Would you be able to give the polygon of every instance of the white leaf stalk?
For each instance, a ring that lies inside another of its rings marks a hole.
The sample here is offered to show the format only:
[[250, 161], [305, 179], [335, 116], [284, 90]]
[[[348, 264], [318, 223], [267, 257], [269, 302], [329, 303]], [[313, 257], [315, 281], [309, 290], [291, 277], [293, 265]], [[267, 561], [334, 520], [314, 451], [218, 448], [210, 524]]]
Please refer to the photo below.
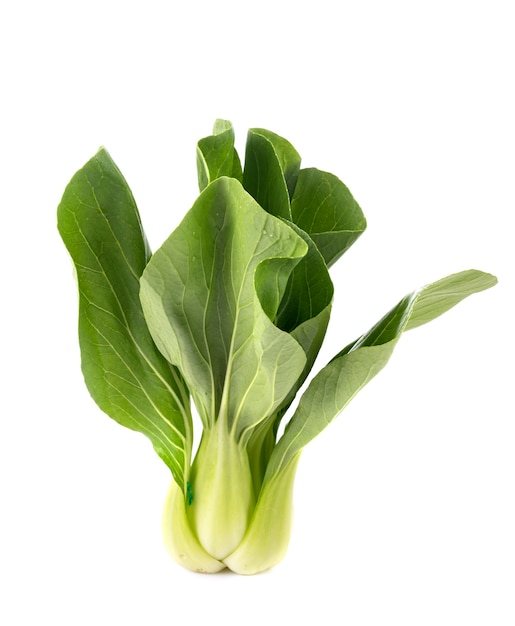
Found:
[[186, 498], [173, 481], [166, 500], [163, 518], [163, 533], [166, 546], [171, 557], [182, 566], [195, 572], [215, 573], [227, 567], [235, 573], [249, 575], [269, 569], [281, 561], [286, 553], [290, 539], [293, 515], [293, 486], [300, 453], [294, 456], [285, 467], [264, 482], [256, 502], [246, 453], [228, 435], [222, 443], [220, 432], [203, 438], [193, 465], [191, 484]]

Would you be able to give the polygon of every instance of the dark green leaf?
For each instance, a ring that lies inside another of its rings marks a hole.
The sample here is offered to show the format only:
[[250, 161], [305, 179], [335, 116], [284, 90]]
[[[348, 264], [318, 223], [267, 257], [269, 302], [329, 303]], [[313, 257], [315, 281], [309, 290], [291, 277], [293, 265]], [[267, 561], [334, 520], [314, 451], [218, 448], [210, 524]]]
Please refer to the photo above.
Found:
[[245, 188], [266, 211], [276, 216], [291, 220], [290, 199], [294, 191], [300, 167], [301, 158], [295, 149], [287, 140], [267, 130], [257, 128], [249, 130], [247, 138], [243, 182]]
[[58, 208], [58, 229], [76, 267], [79, 292], [79, 335], [83, 373], [87, 387], [99, 407], [120, 424], [143, 433], [152, 441], [155, 449], [171, 470], [178, 485], [185, 490], [185, 475], [189, 468], [191, 441], [188, 393], [177, 371], [162, 357], [152, 340], [144, 319], [139, 298], [139, 279], [150, 257], [150, 253], [143, 231], [135, 202], [124, 178], [106, 151], [102, 149], [71, 179]]
[[366, 220], [360, 208], [348, 189], [335, 175], [313, 168], [300, 170], [291, 206], [291, 218], [298, 226], [309, 234], [321, 252], [328, 266], [332, 265], [356, 240], [366, 228]]
[[276, 433], [281, 420], [310, 371], [324, 339], [329, 321], [333, 294], [333, 286], [324, 259], [308, 235], [289, 222], [291, 228], [308, 244], [308, 252], [296, 265], [290, 275], [276, 317], [276, 323], [283, 330], [288, 331], [304, 350], [306, 357], [306, 361], [303, 371], [278, 409], [275, 416], [254, 431], [247, 447], [256, 488], [260, 485], [269, 457], [275, 443]]

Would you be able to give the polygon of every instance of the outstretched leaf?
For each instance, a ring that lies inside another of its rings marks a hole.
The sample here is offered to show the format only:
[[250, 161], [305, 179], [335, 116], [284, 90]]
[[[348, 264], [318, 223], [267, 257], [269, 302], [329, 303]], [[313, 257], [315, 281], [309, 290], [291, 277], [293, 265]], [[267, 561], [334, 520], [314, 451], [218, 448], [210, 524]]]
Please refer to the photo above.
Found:
[[470, 295], [492, 287], [497, 281], [494, 276], [475, 270], [468, 270], [444, 278], [405, 297], [369, 331], [338, 354], [314, 377], [302, 397], [296, 410], [271, 456], [265, 480], [275, 474], [338, 415], [358, 392], [364, 386], [386, 365], [403, 331], [411, 329], [435, 319]]
[[139, 298], [139, 279], [150, 257], [150, 251], [144, 235], [135, 201], [125, 180], [106, 151], [102, 148], [72, 179], [66, 189], [58, 209], [58, 229], [75, 265], [79, 291], [79, 334], [82, 368], [86, 384], [93, 398], [101, 409], [119, 423], [149, 437], [155, 449], [171, 470], [178, 485], [183, 491], [190, 462], [190, 420], [188, 392], [178, 373], [159, 353], [146, 326]]
[[221, 177], [207, 186], [179, 226], [153, 256], [142, 275], [141, 299], [146, 320], [156, 344], [169, 361], [177, 366], [187, 382], [205, 426], [211, 425], [222, 416], [238, 436], [270, 415], [284, 399], [302, 372], [306, 361], [305, 353], [297, 341], [273, 323], [291, 272], [298, 261], [306, 254], [308, 246], [287, 224], [264, 211], [234, 178]]

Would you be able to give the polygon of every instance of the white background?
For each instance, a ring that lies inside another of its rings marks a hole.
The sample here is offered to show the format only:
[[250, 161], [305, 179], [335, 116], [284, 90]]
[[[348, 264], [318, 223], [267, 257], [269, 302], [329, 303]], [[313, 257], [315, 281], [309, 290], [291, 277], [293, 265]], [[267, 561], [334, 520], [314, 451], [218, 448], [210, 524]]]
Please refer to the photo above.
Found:
[[[0, 434], [0, 622], [8, 626], [41, 624], [64, 625], [266, 624], [425, 625], [515, 625], [515, 435], [513, 397], [513, 342], [514, 63], [512, 3], [495, 0], [304, 2], [170, 2], [56, 1], [3, 3], [0, 12], [1, 132], [2, 408]], [[196, 198], [195, 143], [209, 132], [216, 116], [232, 120], [242, 149], [248, 127], [262, 126], [289, 138], [303, 156], [304, 164], [335, 172], [350, 187], [368, 218], [368, 231], [332, 272], [336, 290], [333, 318], [320, 364], [370, 326], [405, 293], [449, 273], [472, 267], [498, 274], [499, 286], [473, 297], [430, 325], [405, 335], [387, 368], [303, 454], [296, 483], [294, 532], [286, 560], [270, 572], [254, 577], [196, 575], [181, 569], [165, 553], [160, 534], [161, 507], [168, 485], [168, 471], [144, 438], [115, 424], [97, 409], [82, 384], [76, 335], [77, 302], [70, 261], [55, 228], [55, 210], [68, 179], [104, 144], [133, 189], [151, 245], [157, 248]]]

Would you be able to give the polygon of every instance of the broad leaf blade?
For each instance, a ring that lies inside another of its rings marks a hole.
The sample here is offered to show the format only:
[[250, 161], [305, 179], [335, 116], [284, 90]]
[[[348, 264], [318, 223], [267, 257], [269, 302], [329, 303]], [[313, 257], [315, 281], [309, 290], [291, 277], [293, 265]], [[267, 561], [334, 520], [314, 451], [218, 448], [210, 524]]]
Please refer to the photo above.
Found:
[[216, 120], [214, 125], [213, 134], [200, 140], [197, 145], [197, 167], [199, 187], [201, 192], [211, 181], [222, 176], [226, 176], [233, 177], [241, 181], [242, 177], [242, 171], [240, 159], [234, 146], [235, 137], [233, 128], [230, 122], [223, 120]]
[[359, 391], [364, 386], [386, 365], [403, 331], [431, 321], [471, 294], [487, 289], [496, 284], [496, 278], [489, 274], [474, 270], [468, 270], [445, 278], [423, 288], [404, 298], [368, 332], [343, 350], [314, 377], [300, 401], [297, 409], [272, 454], [266, 476], [271, 477], [333, 420]]
[[366, 220], [359, 206], [346, 186], [335, 175], [313, 168], [300, 170], [291, 205], [291, 218], [298, 226], [309, 234], [321, 252], [328, 266], [332, 265], [357, 239], [364, 231], [366, 227]]
[[256, 128], [249, 130], [247, 138], [243, 179], [243, 184], [245, 188], [265, 210], [276, 216], [291, 220], [290, 199], [294, 191], [300, 167], [301, 158], [295, 149], [288, 141], [273, 132]]
[[165, 356], [180, 369], [188, 385], [206, 428], [222, 415], [238, 436], [274, 411], [283, 400], [303, 370], [306, 358], [303, 350], [289, 334], [277, 328], [273, 321], [290, 273], [295, 265], [307, 250], [306, 244], [287, 224], [264, 211], [233, 177], [215, 179], [201, 194], [180, 225], [151, 259], [142, 277], [141, 297], [146, 320], [156, 343]]
[[158, 453], [171, 470], [178, 485], [184, 490], [186, 473], [189, 465], [191, 440], [187, 391], [178, 374], [161, 355], [152, 340], [144, 319], [139, 298], [139, 278], [151, 255], [143, 231], [135, 202], [124, 178], [106, 151], [102, 149], [71, 179], [58, 208], [58, 229], [76, 267], [79, 292], [79, 335], [83, 375], [91, 395], [101, 409], [119, 423], [149, 437]]

